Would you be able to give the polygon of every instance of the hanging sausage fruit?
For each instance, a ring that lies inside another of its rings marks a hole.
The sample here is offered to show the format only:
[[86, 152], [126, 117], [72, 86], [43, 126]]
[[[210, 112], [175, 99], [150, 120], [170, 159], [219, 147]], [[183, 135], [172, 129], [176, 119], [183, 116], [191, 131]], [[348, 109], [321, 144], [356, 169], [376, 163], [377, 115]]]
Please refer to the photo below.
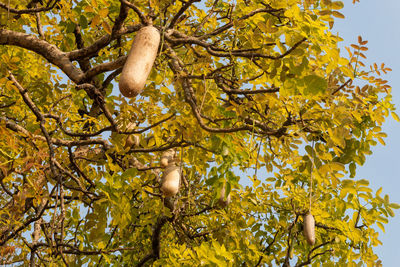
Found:
[[314, 245], [315, 243], [315, 221], [313, 216], [310, 212], [306, 214], [303, 219], [304, 221], [303, 225], [304, 235], [308, 244], [310, 245]]
[[175, 151], [172, 149], [170, 149], [162, 153], [160, 161], [162, 167], [167, 167], [174, 159], [175, 155]]
[[180, 167], [173, 165], [175, 164], [170, 164], [165, 170], [162, 179], [161, 186], [161, 190], [165, 198], [166, 197], [170, 197], [175, 196], [178, 192], [179, 191], [180, 179], [181, 174], [180, 173]]
[[225, 183], [221, 189], [220, 194], [220, 196], [218, 200], [218, 204], [222, 207], [226, 207], [230, 204], [231, 200], [230, 192], [226, 198], [225, 197], [226, 191], [225, 187]]
[[312, 206], [313, 185], [313, 169], [315, 168], [314, 151], [314, 143], [313, 141], [312, 148], [312, 157], [310, 175], [310, 184], [309, 191], [310, 189], [309, 202], [309, 210], [307, 214], [303, 217], [303, 230], [305, 238], [308, 244], [312, 246], [315, 244], [315, 220], [311, 212]]
[[119, 88], [122, 95], [131, 98], [141, 93], [148, 77], [150, 73], [157, 54], [160, 41], [160, 33], [156, 28], [151, 25], [140, 29], [136, 35], [126, 61], [121, 74], [119, 82]]

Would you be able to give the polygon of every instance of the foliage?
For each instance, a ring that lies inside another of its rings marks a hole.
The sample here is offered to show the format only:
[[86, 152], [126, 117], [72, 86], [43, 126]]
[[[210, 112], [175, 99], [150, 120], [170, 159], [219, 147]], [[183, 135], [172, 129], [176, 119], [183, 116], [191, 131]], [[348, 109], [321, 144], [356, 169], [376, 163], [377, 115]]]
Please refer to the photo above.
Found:
[[[0, 162], [1, 204], [0, 239], [2, 264], [11, 263], [51, 266], [87, 266], [130, 265], [183, 266], [191, 265], [224, 266], [296, 265], [353, 266], [362, 263], [372, 267], [380, 263], [372, 248], [381, 245], [376, 227], [382, 228], [398, 205], [368, 187], [368, 180], [355, 178], [357, 166], [363, 165], [373, 146], [387, 135], [380, 129], [389, 113], [398, 120], [391, 102], [391, 87], [378, 76], [391, 70], [383, 64], [364, 67], [366, 42], [361, 38], [345, 52], [337, 48], [341, 38], [330, 31], [336, 18], [342, 18], [343, 2], [330, 0], [178, 1], [163, 0], [137, 1], [82, 0], [12, 1], [1, 0], [2, 20], [0, 35], [1, 72], [0, 81]], [[162, 41], [156, 61], [144, 92], [132, 100], [119, 95], [117, 81], [136, 32], [150, 21], [159, 29]], [[181, 190], [176, 197], [164, 199], [159, 189], [163, 170], [159, 162], [162, 152], [173, 150], [182, 170]], [[311, 209], [316, 222], [316, 244], [312, 247], [307, 244], [302, 233], [302, 217]], [[232, 201], [226, 208], [218, 204], [222, 187]], [[126, 140], [132, 133], [141, 139], [138, 147]]]

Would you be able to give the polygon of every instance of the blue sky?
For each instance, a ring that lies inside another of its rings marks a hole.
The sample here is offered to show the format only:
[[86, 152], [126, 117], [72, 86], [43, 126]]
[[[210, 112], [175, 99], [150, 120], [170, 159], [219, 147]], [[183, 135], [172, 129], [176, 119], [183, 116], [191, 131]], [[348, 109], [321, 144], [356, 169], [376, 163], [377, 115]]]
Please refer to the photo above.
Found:
[[[360, 0], [360, 3], [352, 4], [352, 0], [344, 0], [345, 8], [341, 11], [347, 18], [336, 20], [333, 31], [338, 33], [344, 39], [343, 46], [348, 46], [352, 43], [356, 43], [358, 35], [369, 41], [367, 45], [369, 49], [366, 53], [367, 59], [365, 62], [367, 66], [375, 62], [379, 64], [383, 62], [394, 71], [382, 77], [390, 82], [389, 83], [392, 87], [393, 101], [398, 109], [397, 113], [400, 114], [400, 57], [399, 53], [400, 39], [400, 0]], [[388, 134], [388, 138], [385, 139], [386, 147], [380, 144], [373, 148], [373, 154], [368, 157], [366, 163], [357, 171], [357, 179], [369, 179], [371, 187], [375, 190], [383, 186], [383, 194], [388, 194], [390, 197], [390, 202], [400, 203], [400, 197], [399, 190], [400, 186], [399, 173], [400, 158], [398, 153], [400, 150], [400, 123], [395, 122], [390, 115], [382, 130]], [[386, 232], [379, 236], [384, 245], [377, 248], [376, 251], [381, 259], [384, 267], [395, 267], [400, 266], [398, 258], [400, 254], [400, 213], [397, 209], [395, 217], [391, 219], [386, 227]]]

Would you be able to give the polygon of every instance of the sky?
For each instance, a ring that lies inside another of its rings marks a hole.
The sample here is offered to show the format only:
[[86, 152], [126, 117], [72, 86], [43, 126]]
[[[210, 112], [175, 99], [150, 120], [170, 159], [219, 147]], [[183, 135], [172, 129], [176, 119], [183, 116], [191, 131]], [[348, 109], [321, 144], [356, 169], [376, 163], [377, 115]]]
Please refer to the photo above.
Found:
[[[337, 19], [332, 32], [337, 33], [344, 39], [341, 45], [348, 46], [352, 43], [357, 43], [357, 36], [361, 35], [363, 40], [369, 40], [367, 47], [370, 49], [365, 53], [368, 59], [363, 61], [368, 66], [376, 62], [379, 66], [383, 61], [386, 66], [394, 70], [381, 78], [388, 80], [392, 88], [393, 102], [398, 109], [397, 113], [400, 114], [400, 56], [399, 52], [400, 36], [400, 0], [361, 0], [353, 6], [352, 0], [343, 0], [345, 8], [339, 11], [345, 15], [345, 19]], [[385, 139], [386, 147], [380, 144], [373, 148], [373, 154], [367, 157], [366, 163], [357, 172], [356, 179], [368, 179], [372, 189], [376, 190], [383, 186], [382, 196], [387, 193], [390, 198], [390, 202], [400, 203], [400, 185], [399, 172], [400, 158], [398, 154], [400, 150], [400, 123], [396, 122], [390, 115], [382, 128], [389, 136]], [[400, 211], [397, 209], [395, 218], [391, 218], [385, 228], [385, 233], [380, 234], [380, 239], [383, 245], [375, 249], [382, 262], [384, 267], [396, 267], [400, 266], [398, 258], [400, 254]]]

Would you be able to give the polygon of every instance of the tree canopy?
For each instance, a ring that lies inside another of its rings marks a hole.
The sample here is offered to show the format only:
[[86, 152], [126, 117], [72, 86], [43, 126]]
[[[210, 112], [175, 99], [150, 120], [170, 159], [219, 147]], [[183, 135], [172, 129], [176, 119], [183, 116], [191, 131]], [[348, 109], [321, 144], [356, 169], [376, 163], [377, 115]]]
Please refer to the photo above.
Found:
[[[176, 266], [304, 266], [310, 264], [317, 266], [376, 266], [381, 263], [373, 249], [380, 244], [378, 232], [400, 206], [390, 202], [389, 196], [371, 189], [368, 181], [356, 175], [357, 166], [363, 165], [373, 146], [384, 141], [386, 135], [380, 128], [390, 114], [398, 121], [391, 98], [391, 86], [380, 76], [391, 70], [384, 63], [365, 65], [367, 41], [359, 37], [357, 42], [344, 50], [338, 47], [341, 37], [331, 31], [335, 20], [341, 18], [342, 1], [320, 0], [229, 0], [145, 0], [132, 1], [124, 0], [1, 0], [0, 59], [0, 264], [16, 264], [22, 266]], [[143, 92], [134, 98], [123, 98], [118, 89], [119, 77], [136, 34], [141, 28], [151, 24], [159, 31], [161, 40], [155, 62]], [[179, 194], [167, 197], [160, 189], [166, 174], [162, 158], [173, 161], [180, 175]], [[303, 233], [303, 218], [310, 211], [315, 220], [315, 244], [309, 246]]]

